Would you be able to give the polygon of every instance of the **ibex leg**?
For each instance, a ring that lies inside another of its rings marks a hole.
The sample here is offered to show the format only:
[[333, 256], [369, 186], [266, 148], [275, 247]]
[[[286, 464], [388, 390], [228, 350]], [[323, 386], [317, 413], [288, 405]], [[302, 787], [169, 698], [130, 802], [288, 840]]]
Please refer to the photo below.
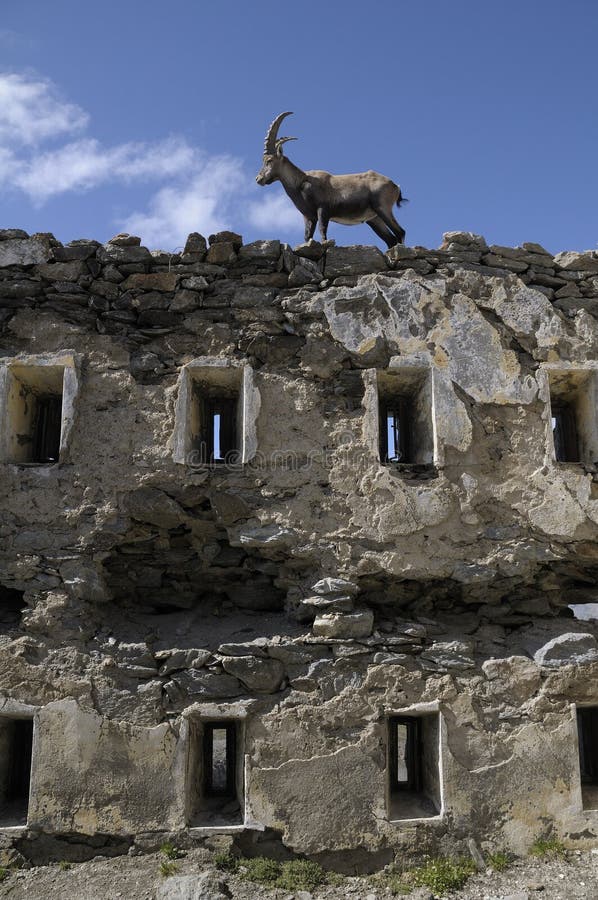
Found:
[[318, 224], [321, 237], [322, 241], [327, 241], [327, 229], [329, 222], [330, 218], [327, 210], [323, 208], [319, 208], [317, 213], [318, 217]]
[[367, 223], [382, 240], [386, 243], [389, 248], [393, 246], [397, 243], [396, 235], [386, 226], [380, 217], [376, 216], [376, 217], [367, 221]]
[[305, 228], [304, 235], [305, 243], [312, 239], [315, 232], [316, 225], [317, 223], [315, 219], [311, 219], [305, 216], [304, 217]]
[[406, 232], [397, 221], [392, 212], [392, 210], [389, 212], [381, 208], [374, 208], [377, 215], [396, 237], [396, 240], [389, 246], [393, 246], [398, 243], [404, 243]]

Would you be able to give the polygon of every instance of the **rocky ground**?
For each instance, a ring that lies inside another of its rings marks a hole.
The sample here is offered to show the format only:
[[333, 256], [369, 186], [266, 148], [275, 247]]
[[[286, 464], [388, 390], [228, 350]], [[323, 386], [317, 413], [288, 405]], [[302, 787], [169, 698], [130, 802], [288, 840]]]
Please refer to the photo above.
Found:
[[[384, 900], [393, 896], [389, 887], [381, 886], [376, 876], [335, 878], [335, 882], [312, 891], [271, 889], [243, 879], [240, 875], [217, 871], [205, 850], [194, 850], [175, 863], [176, 870], [169, 876], [162, 875], [160, 869], [166, 858], [159, 853], [109, 859], [98, 857], [88, 862], [67, 867], [65, 863], [12, 871], [0, 885], [0, 898], [36, 900], [228, 900], [252, 900], [257, 897], [275, 900], [343, 900], [349, 898], [368, 900]], [[418, 888], [406, 895], [413, 900], [430, 900], [437, 897], [449, 897], [459, 900], [595, 900], [598, 896], [598, 848], [590, 852], [572, 851], [561, 858], [526, 859], [514, 861], [504, 872], [487, 871], [472, 876], [464, 887], [454, 892], [436, 894], [426, 888]]]

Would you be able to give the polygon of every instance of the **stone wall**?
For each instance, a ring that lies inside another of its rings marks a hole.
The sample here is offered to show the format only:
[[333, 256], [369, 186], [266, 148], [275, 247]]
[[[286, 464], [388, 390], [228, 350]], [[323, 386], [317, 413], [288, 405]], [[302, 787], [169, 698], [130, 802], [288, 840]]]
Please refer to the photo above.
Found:
[[[3, 839], [29, 851], [46, 835], [97, 841], [99, 835], [158, 842], [171, 833], [181, 843], [224, 831], [263, 847], [276, 838], [289, 849], [340, 867], [376, 867], [401, 854], [464, 851], [471, 836], [486, 850], [508, 848], [522, 854], [539, 835], [554, 834], [576, 847], [596, 842], [598, 815], [580, 781], [575, 705], [598, 705], [596, 624], [574, 618], [570, 608], [596, 600], [598, 498], [596, 395], [598, 332], [598, 253], [550, 253], [534, 243], [515, 249], [492, 246], [475, 234], [447, 233], [440, 249], [298, 246], [263, 240], [245, 246], [238, 235], [190, 236], [182, 255], [148, 251], [132, 236], [60, 245], [53, 236], [0, 231], [0, 460], [0, 687], [3, 717], [34, 717], [33, 765], [27, 823], [3, 829]], [[229, 819], [196, 812], [202, 722], [236, 722], [238, 812]], [[439, 800], [430, 812], [391, 792], [389, 777], [390, 718], [435, 716], [425, 762]], [[238, 392], [240, 458], [206, 466], [193, 450], [194, 397], [207, 386]], [[379, 456], [379, 399], [394, 389], [416, 395], [420, 456], [412, 463], [384, 465]], [[27, 405], [50, 384], [62, 386], [62, 430], [55, 464], [25, 463]], [[575, 407], [581, 460], [556, 461], [550, 395]]]

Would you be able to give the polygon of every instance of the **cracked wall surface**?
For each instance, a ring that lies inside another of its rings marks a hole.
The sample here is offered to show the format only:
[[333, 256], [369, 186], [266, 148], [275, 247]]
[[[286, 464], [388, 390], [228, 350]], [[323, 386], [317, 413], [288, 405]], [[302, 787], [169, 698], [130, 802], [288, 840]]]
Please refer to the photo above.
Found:
[[[540, 246], [490, 247], [476, 234], [448, 233], [440, 250], [302, 245], [294, 249], [273, 240], [244, 245], [234, 233], [191, 235], [181, 255], [148, 250], [132, 236], [62, 245], [50, 235], [0, 231], [0, 374], [72, 360], [64, 396], [60, 461], [50, 466], [0, 461], [0, 642], [0, 715], [34, 715], [35, 734], [28, 822], [10, 839], [29, 846], [36, 836], [174, 834], [200, 839], [201, 823], [189, 820], [193, 720], [242, 719], [242, 831], [279, 837], [290, 850], [342, 866], [377, 866], [402, 853], [462, 849], [471, 834], [485, 846], [524, 851], [540, 834], [553, 833], [580, 847], [598, 837], [598, 812], [583, 807], [574, 704], [598, 705], [596, 624], [574, 618], [570, 607], [594, 602], [598, 557], [598, 434], [595, 381], [598, 368], [598, 254], [565, 252], [554, 257]], [[388, 809], [388, 717], [434, 707], [440, 719], [439, 774], [443, 802], [437, 816], [394, 819]], [[241, 388], [241, 455], [225, 465], [205, 465], [193, 455], [185, 428], [190, 380], [199, 369], [232, 372]], [[379, 457], [379, 393], [393, 378], [418, 394], [418, 416], [425, 418], [425, 449], [417, 463], [383, 464]], [[551, 422], [550, 390], [576, 397], [581, 460], [556, 461]], [[13, 399], [6, 374], [0, 378], [0, 414], [7, 443]]]

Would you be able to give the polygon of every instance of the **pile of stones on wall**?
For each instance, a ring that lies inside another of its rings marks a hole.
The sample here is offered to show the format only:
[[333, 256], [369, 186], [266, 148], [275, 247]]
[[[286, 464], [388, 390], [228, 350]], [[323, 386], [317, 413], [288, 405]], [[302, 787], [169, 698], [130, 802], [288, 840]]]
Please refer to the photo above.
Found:
[[[0, 738], [8, 760], [29, 739], [32, 764], [25, 811], [18, 812], [7, 784], [16, 776], [0, 765], [0, 842], [35, 857], [61, 836], [91, 847], [158, 841], [170, 833], [183, 843], [225, 830], [258, 848], [275, 839], [292, 851], [344, 868], [381, 866], [398, 854], [466, 849], [472, 836], [481, 848], [525, 851], [536, 838], [553, 833], [576, 847], [598, 838], [592, 776], [579, 754], [584, 741], [592, 748], [593, 709], [598, 706], [598, 646], [594, 623], [573, 617], [572, 609], [595, 601], [598, 507], [598, 254], [491, 246], [471, 233], [448, 233], [440, 249], [339, 247], [311, 242], [292, 249], [274, 239], [246, 244], [233, 232], [190, 236], [182, 254], [147, 250], [134, 235], [61, 244], [52, 235], [0, 230], [0, 642]], [[235, 400], [234, 455], [214, 463], [198, 454], [195, 404]], [[396, 427], [411, 429], [408, 461], [384, 459], [389, 409]], [[561, 417], [575, 432], [576, 453], [559, 452], [555, 432]], [[222, 791], [208, 773], [218, 739], [226, 744]], [[397, 398], [408, 403], [410, 422], [399, 421]], [[18, 736], [21, 722], [33, 720], [33, 737]], [[59, 426], [53, 451], [51, 425], [57, 401]]]

